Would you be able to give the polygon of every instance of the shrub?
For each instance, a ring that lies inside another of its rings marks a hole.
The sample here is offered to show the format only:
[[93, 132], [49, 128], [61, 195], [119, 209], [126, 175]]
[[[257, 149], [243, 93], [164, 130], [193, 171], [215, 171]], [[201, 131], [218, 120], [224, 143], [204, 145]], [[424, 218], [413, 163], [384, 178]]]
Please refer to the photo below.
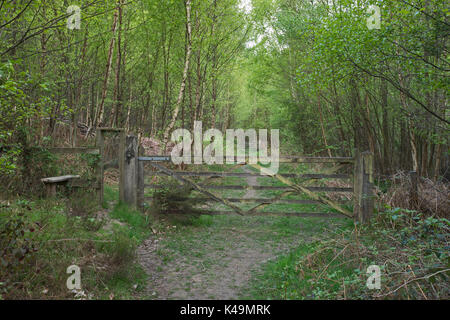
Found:
[[181, 185], [177, 182], [168, 180], [162, 184], [160, 188], [154, 190], [153, 195], [153, 201], [151, 209], [153, 213], [163, 214], [174, 213], [197, 213], [200, 211], [194, 208], [195, 205], [199, 205], [199, 200], [194, 200], [189, 198], [193, 190], [192, 186], [186, 185]]
[[[4, 209], [0, 214], [0, 293], [4, 293], [11, 288], [12, 284], [15, 280], [14, 278], [22, 267], [32, 258], [38, 249], [31, 238], [31, 235], [35, 230], [37, 226], [24, 218], [24, 213], [19, 210], [8, 209]], [[19, 204], [26, 210], [31, 210], [26, 201]]]

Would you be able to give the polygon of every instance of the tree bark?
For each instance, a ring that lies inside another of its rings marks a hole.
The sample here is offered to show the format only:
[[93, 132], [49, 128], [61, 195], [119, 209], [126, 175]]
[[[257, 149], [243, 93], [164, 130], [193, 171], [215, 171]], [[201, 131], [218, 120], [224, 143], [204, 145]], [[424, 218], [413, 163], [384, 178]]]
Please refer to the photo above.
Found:
[[114, 105], [112, 111], [110, 122], [112, 128], [118, 125], [119, 114], [121, 109], [122, 103], [122, 89], [120, 80], [121, 80], [122, 51], [121, 45], [122, 17], [122, 0], [119, 0], [118, 7], [118, 21], [117, 44], [116, 69], [115, 80], [113, 97]]
[[112, 64], [112, 59], [113, 51], [115, 40], [115, 32], [116, 34], [118, 15], [119, 7], [115, 10], [112, 27], [112, 32], [113, 34], [110, 43], [106, 68], [102, 92], [101, 101], [96, 113], [93, 126], [96, 127], [103, 124], [104, 118], [104, 104], [107, 92], [108, 82]]
[[182, 103], [184, 94], [187, 75], [189, 69], [189, 65], [191, 53], [191, 0], [186, 0], [186, 18], [187, 40], [186, 53], [185, 60], [185, 64], [183, 74], [177, 101], [174, 112], [173, 112], [171, 120], [164, 132], [163, 141], [163, 148], [165, 152], [166, 145], [168, 141], [169, 135], [175, 124], [177, 118], [181, 103]]

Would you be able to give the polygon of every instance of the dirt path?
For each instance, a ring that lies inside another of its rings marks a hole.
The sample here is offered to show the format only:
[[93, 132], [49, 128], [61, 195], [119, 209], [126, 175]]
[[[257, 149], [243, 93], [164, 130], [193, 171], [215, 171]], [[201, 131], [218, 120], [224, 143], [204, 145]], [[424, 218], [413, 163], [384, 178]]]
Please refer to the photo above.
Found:
[[[198, 223], [191, 225], [184, 225], [173, 227], [163, 235], [155, 235], [151, 238], [146, 240], [138, 250], [139, 261], [149, 276], [147, 291], [148, 297], [155, 299], [240, 299], [248, 286], [252, 276], [259, 271], [266, 262], [288, 252], [292, 248], [303, 242], [310, 242], [313, 235], [324, 226], [323, 221], [291, 217], [253, 217], [233, 215], [223, 215], [221, 216], [204, 216], [198, 219]], [[247, 177], [247, 183], [253, 186], [258, 184], [257, 177]], [[256, 197], [258, 193], [254, 190], [248, 190], [244, 197], [249, 198]], [[252, 172], [249, 168], [244, 168], [246, 172]]]
[[[211, 238], [203, 243], [198, 243], [198, 248], [194, 245], [190, 245], [185, 255], [175, 252], [165, 245], [160, 245], [153, 239], [148, 239], [139, 250], [140, 261], [151, 278], [147, 288], [147, 293], [157, 299], [237, 299], [241, 293], [241, 289], [247, 285], [252, 275], [262, 264], [284, 252], [281, 248], [276, 248], [270, 243], [256, 243], [252, 235], [245, 234], [240, 228], [224, 230], [220, 233], [210, 234]], [[217, 244], [223, 245], [220, 249]]]
[[[256, 241], [249, 230], [243, 230], [241, 224], [233, 228], [205, 231], [210, 241], [196, 245], [197, 241], [191, 242], [191, 247], [186, 251], [192, 253], [185, 256], [176, 253], [169, 264], [164, 262], [173, 254], [166, 244], [158, 245], [159, 239], [148, 239], [139, 250], [139, 255], [141, 263], [151, 277], [148, 289], [149, 294], [161, 299], [235, 299], [239, 296], [241, 288], [247, 284], [255, 268], [279, 254], [279, 250], [271, 248], [274, 243], [263, 243]], [[257, 177], [246, 177], [247, 184], [251, 186], [257, 185]], [[251, 198], [256, 196], [256, 190], [248, 190], [243, 198]], [[244, 172], [253, 172], [249, 169], [244, 167]], [[185, 243], [185, 238], [180, 240]]]

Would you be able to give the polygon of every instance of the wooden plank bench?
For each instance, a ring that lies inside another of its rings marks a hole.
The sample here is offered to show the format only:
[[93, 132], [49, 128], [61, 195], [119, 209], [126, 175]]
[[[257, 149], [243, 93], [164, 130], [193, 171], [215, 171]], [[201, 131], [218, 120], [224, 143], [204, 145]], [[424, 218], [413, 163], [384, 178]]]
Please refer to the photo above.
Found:
[[41, 179], [41, 183], [42, 182], [45, 184], [46, 188], [46, 192], [48, 197], [51, 197], [56, 195], [56, 186], [59, 185], [65, 185], [65, 186], [71, 181], [77, 179], [81, 178], [80, 177], [79, 175], [66, 175], [64, 176], [50, 177]]

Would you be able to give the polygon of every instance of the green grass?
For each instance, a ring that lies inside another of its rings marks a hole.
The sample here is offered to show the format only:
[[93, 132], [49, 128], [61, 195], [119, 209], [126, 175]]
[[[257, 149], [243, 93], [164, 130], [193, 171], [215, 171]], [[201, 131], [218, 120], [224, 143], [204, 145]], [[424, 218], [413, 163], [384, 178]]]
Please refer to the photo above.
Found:
[[[449, 299], [449, 274], [448, 270], [449, 252], [449, 220], [430, 217], [426, 217], [413, 211], [396, 208], [377, 213], [370, 224], [356, 227], [349, 221], [328, 238], [308, 243], [302, 243], [285, 255], [266, 264], [261, 272], [255, 275], [242, 298], [247, 299], [394, 299]], [[369, 290], [365, 284], [369, 276], [366, 272], [370, 265], [378, 265], [381, 269], [381, 288], [377, 290]]]
[[[120, 221], [121, 225], [114, 224], [109, 232], [102, 227], [106, 224], [96, 219], [89, 204], [85, 213], [79, 204], [76, 212], [83, 214], [79, 216], [70, 215], [72, 203], [83, 203], [77, 194], [77, 199], [71, 200], [60, 199], [30, 200], [18, 199], [8, 207], [0, 207], [0, 231], [1, 235], [0, 248], [10, 250], [18, 247], [25, 248], [35, 246], [38, 251], [26, 253], [24, 259], [19, 262], [12, 254], [2, 255], [3, 262], [8, 263], [8, 267], [0, 269], [0, 296], [6, 299], [73, 299], [75, 295], [66, 288], [66, 268], [74, 263], [81, 268], [82, 290], [92, 299], [107, 299], [111, 297], [125, 299], [140, 297], [145, 287], [146, 275], [144, 271], [135, 260], [135, 248], [149, 235], [148, 219], [139, 212], [130, 209], [124, 205], [116, 205], [109, 216]], [[105, 188], [106, 200], [111, 201], [117, 197], [112, 188]], [[13, 228], [8, 227], [8, 222], [14, 223]]]
[[143, 214], [136, 210], [130, 209], [126, 204], [118, 203], [110, 213], [111, 217], [120, 221], [127, 224], [127, 230], [129, 237], [138, 241], [141, 241], [147, 238], [150, 232], [148, 216], [143, 215]]
[[105, 209], [109, 209], [110, 208], [112, 204], [117, 203], [119, 199], [118, 196], [119, 195], [118, 190], [118, 186], [116, 186], [104, 185], [104, 202], [103, 206]]
[[[222, 215], [214, 216], [202, 215], [198, 217], [191, 217], [186, 224], [186, 219], [182, 224], [178, 218], [168, 216], [168, 224], [173, 227], [169, 229], [170, 235], [160, 244], [170, 248], [170, 252], [164, 252], [170, 261], [176, 255], [184, 256], [190, 255], [198, 257], [205, 255], [210, 251], [219, 252], [224, 251], [227, 244], [226, 236], [228, 231], [232, 230], [240, 234], [250, 238], [248, 245], [255, 243], [263, 244], [267, 243], [278, 246], [280, 244], [287, 243], [300, 239], [306, 239], [319, 236], [329, 228], [332, 229], [343, 225], [343, 219], [324, 219], [312, 217], [311, 218], [282, 216], [254, 216]], [[159, 252], [163, 255], [163, 251]]]
[[[333, 281], [329, 276], [337, 278], [348, 277], [352, 275], [354, 269], [338, 267], [339, 261], [332, 262], [334, 255], [330, 252], [323, 256], [323, 263], [320, 269], [309, 269], [305, 272], [302, 272], [303, 268], [301, 263], [308, 255], [313, 253], [320, 249], [320, 243], [325, 239], [333, 236], [333, 234], [322, 234], [324, 239], [307, 243], [302, 243], [293, 249], [287, 254], [265, 264], [260, 272], [254, 274], [249, 286], [244, 292], [240, 299], [257, 299], [280, 300], [284, 299], [291, 300], [297, 300], [321, 298], [321, 299], [332, 298], [334, 292], [340, 289], [340, 285]], [[323, 270], [326, 266], [329, 272], [324, 275], [326, 276], [317, 282], [315, 276]], [[347, 230], [351, 228], [349, 222], [339, 224], [339, 230]], [[320, 231], [316, 229], [315, 234], [320, 235]]]
[[307, 288], [312, 285], [308, 283], [308, 279], [299, 279], [296, 267], [299, 259], [299, 258], [313, 251], [315, 246], [309, 244], [305, 244], [300, 246], [288, 254], [272, 262], [266, 264], [262, 272], [254, 276], [253, 284], [240, 299], [256, 299], [261, 300], [272, 299], [276, 300], [285, 299], [297, 299], [302, 298], [301, 293]]

